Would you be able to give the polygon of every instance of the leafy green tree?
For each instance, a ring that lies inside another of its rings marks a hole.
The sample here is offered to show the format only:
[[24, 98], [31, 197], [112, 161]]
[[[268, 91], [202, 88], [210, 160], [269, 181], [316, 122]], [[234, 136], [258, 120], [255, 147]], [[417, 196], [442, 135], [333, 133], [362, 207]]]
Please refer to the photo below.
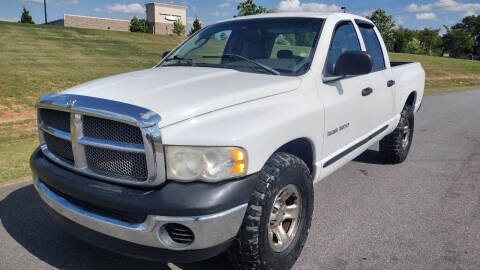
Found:
[[296, 42], [295, 45], [300, 46], [313, 46], [315, 39], [316, 33], [308, 32], [304, 33], [296, 33], [295, 38]]
[[199, 17], [195, 17], [195, 20], [193, 21], [192, 28], [190, 30], [189, 35], [193, 35], [193, 34], [202, 29], [202, 26], [198, 18]]
[[416, 32], [412, 30], [404, 28], [400, 28], [398, 29], [394, 29], [393, 32], [393, 51], [399, 53], [403, 53], [407, 52], [407, 45], [411, 40], [417, 36]]
[[467, 30], [463, 29], [452, 29], [448, 27], [444, 26], [447, 32], [447, 33], [442, 36], [443, 45], [444, 49], [449, 51], [451, 57], [459, 57], [467, 53], [473, 52], [474, 40], [470, 38], [470, 34]]
[[410, 41], [409, 41], [406, 47], [406, 52], [412, 54], [421, 54], [423, 53], [423, 49], [421, 43], [417, 38], [414, 38]]
[[135, 16], [131, 19], [130, 26], [130, 31], [133, 32], [148, 32], [148, 29], [147, 24], [145, 19], [139, 19]]
[[474, 42], [474, 49], [475, 53], [480, 54], [480, 15], [474, 15], [470, 16], [467, 16], [462, 19], [461, 23], [458, 23], [453, 26], [452, 29], [462, 29], [466, 31], [470, 36], [470, 37]]
[[35, 24], [35, 23], [32, 19], [31, 15], [30, 15], [28, 10], [24, 7], [23, 6], [22, 15], [21, 13], [21, 18], [20, 22], [22, 23], [31, 24]]
[[173, 33], [174, 33], [179, 36], [185, 34], [185, 25], [182, 24], [182, 23], [179, 18], [178, 20], [174, 22], [173, 27]]
[[[439, 34], [440, 29], [430, 29], [426, 28], [418, 32], [418, 40], [420, 41], [423, 51], [422, 53], [427, 55], [440, 54], [441, 52], [439, 51], [442, 45], [442, 40]], [[436, 53], [433, 52], [436, 51]]]
[[238, 4], [237, 8], [238, 12], [237, 16], [243, 16], [259, 14], [264, 13], [272, 13], [275, 11], [273, 10], [269, 10], [262, 6], [261, 5], [257, 6], [253, 0], [244, 0], [244, 1]]
[[395, 26], [395, 23], [394, 23], [391, 15], [387, 15], [384, 9], [378, 9], [374, 11], [373, 11], [371, 16], [367, 16], [367, 18], [371, 20], [377, 27], [382, 36], [383, 39], [386, 45], [387, 49], [391, 51], [393, 48], [393, 30]]

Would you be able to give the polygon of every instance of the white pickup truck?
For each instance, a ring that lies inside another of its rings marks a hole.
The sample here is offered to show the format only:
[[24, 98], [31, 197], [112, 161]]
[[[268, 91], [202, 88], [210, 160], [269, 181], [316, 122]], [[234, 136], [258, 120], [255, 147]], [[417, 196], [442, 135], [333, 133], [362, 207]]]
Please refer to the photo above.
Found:
[[185, 263], [206, 259], [226, 251], [235, 266], [247, 269], [286, 269], [292, 266], [300, 254], [308, 235], [314, 208], [314, 184], [352, 160], [373, 144], [380, 141], [380, 152], [389, 163], [404, 162], [411, 146], [415, 114], [422, 103], [425, 75], [420, 63], [392, 63], [377, 29], [369, 20], [355, 15], [339, 13], [328, 14], [278, 13], [237, 18], [208, 26], [165, 55], [163, 60], [154, 68], [110, 77], [82, 84], [59, 94], [46, 94], [37, 103], [40, 146], [31, 157], [34, 184], [48, 212], [68, 231], [91, 243], [124, 254], [154, 260]]

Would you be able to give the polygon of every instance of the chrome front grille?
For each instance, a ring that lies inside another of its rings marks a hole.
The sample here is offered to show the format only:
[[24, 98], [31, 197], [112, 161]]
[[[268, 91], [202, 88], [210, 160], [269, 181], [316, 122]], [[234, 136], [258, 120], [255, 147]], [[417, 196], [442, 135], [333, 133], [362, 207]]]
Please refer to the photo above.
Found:
[[85, 149], [86, 158], [88, 167], [94, 171], [100, 173], [122, 178], [123, 177], [128, 176], [139, 181], [144, 181], [148, 175], [145, 154], [139, 153], [129, 153], [125, 152], [94, 147], [90, 146], [86, 146]]
[[49, 159], [74, 171], [108, 181], [139, 186], [152, 186], [157, 185], [165, 181], [164, 155], [158, 125], [160, 118], [157, 114], [143, 108], [119, 102], [83, 96], [50, 94], [41, 98], [37, 104], [40, 142], [42, 151]]
[[39, 109], [39, 116], [42, 120], [45, 125], [66, 132], [70, 132], [70, 113], [66, 112], [46, 109]]
[[116, 121], [89, 116], [83, 116], [83, 126], [84, 136], [100, 139], [133, 144], [139, 144], [143, 145], [143, 140], [141, 132], [139, 128], [134, 126]]
[[49, 150], [55, 155], [63, 159], [71, 164], [73, 164], [74, 159], [73, 157], [73, 153], [72, 146], [69, 140], [67, 140], [61, 139], [48, 133], [44, 133], [43, 136], [45, 140], [45, 142]]

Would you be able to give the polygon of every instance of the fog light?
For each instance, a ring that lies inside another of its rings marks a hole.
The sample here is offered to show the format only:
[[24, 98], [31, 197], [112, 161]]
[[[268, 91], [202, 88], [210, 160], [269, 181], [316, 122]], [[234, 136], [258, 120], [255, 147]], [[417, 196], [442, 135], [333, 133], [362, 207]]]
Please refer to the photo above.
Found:
[[187, 247], [194, 242], [194, 235], [191, 229], [181, 224], [175, 223], [169, 223], [162, 226], [159, 230], [159, 237], [160, 241], [168, 247], [174, 249], [182, 249]]

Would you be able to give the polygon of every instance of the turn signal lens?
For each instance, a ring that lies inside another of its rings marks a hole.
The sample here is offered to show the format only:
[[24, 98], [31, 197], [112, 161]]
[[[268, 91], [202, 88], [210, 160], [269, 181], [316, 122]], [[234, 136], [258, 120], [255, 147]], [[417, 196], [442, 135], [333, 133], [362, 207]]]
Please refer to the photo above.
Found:
[[230, 170], [230, 175], [235, 176], [241, 174], [245, 172], [245, 154], [242, 150], [238, 149], [232, 149], [231, 148], [230, 153], [233, 159], [233, 167], [231, 171]]

